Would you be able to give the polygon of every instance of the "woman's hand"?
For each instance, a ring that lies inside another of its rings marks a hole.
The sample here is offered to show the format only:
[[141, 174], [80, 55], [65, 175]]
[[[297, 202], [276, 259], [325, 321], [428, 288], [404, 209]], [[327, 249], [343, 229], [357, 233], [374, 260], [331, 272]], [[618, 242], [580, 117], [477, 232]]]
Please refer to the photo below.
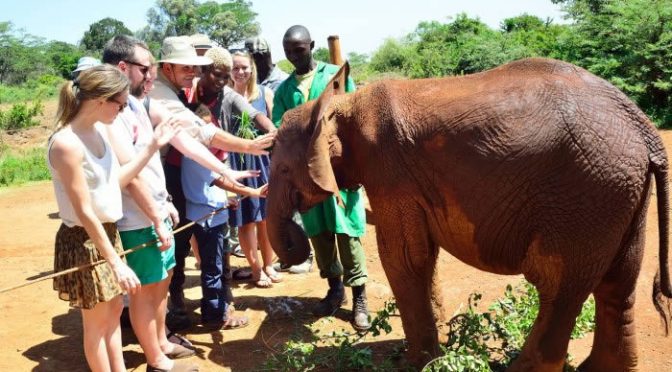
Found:
[[135, 294], [140, 288], [141, 284], [135, 272], [131, 269], [117, 256], [112, 262], [108, 262], [113, 272], [118, 283], [122, 289], [130, 294]]
[[258, 193], [258, 196], [256, 197], [262, 198], [266, 198], [268, 194], [268, 184], [266, 184], [254, 190]]

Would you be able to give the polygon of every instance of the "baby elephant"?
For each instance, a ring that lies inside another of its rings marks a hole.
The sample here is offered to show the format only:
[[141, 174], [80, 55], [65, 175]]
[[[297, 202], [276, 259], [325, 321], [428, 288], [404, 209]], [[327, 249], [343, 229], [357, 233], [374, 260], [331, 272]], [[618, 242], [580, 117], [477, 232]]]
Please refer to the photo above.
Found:
[[574, 65], [549, 59], [524, 59], [475, 75], [435, 79], [388, 81], [371, 84], [352, 94], [342, 94], [348, 72], [347, 63], [334, 77], [320, 98], [286, 113], [274, 147], [268, 198], [268, 232], [274, 249], [283, 262], [298, 263], [306, 258], [309, 248], [305, 235], [291, 219], [294, 210], [304, 211], [341, 189], [364, 185], [375, 217], [380, 258], [397, 301], [408, 343], [410, 360], [419, 366], [439, 354], [436, 320], [442, 318], [436, 264], [440, 246], [462, 261], [481, 270], [508, 275], [522, 273], [538, 290], [541, 304], [538, 317], [518, 359], [509, 367], [513, 371], [561, 371], [575, 319], [588, 295], [594, 294], [597, 308], [594, 343], [590, 355], [580, 366], [581, 371], [621, 371], [637, 369], [637, 355], [634, 326], [635, 287], [643, 256], [646, 212], [654, 178], [659, 212], [659, 273], [654, 280], [654, 303], [667, 324], [668, 318], [661, 309], [672, 296], [668, 265], [668, 160], [662, 141], [649, 119], [618, 88]]

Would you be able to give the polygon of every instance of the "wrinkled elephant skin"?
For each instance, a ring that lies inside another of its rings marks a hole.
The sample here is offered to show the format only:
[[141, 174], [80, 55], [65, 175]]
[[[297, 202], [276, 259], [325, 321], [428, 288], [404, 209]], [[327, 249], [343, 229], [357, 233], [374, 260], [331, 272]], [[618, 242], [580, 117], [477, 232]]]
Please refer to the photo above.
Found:
[[375, 217], [380, 257], [396, 299], [408, 343], [408, 359], [419, 367], [439, 353], [436, 323], [440, 307], [432, 303], [438, 291], [435, 270], [439, 246], [466, 263], [485, 271], [503, 274], [522, 274], [538, 289], [541, 304], [538, 317], [520, 355], [509, 370], [561, 371], [575, 319], [589, 294], [596, 298], [596, 327], [592, 352], [579, 368], [585, 371], [620, 371], [637, 369], [637, 356], [634, 327], [634, 291], [642, 260], [646, 212], [654, 178], [657, 188], [660, 236], [660, 272], [654, 282], [654, 304], [658, 307], [671, 296], [668, 263], [668, 162], [662, 142], [651, 122], [627, 97], [609, 83], [571, 64], [547, 59], [525, 59], [474, 75], [438, 79], [385, 81], [370, 84], [352, 94], [344, 94], [347, 64], [336, 74], [320, 98], [286, 113], [274, 147], [268, 201], [268, 232], [276, 253], [290, 262], [300, 262], [308, 253], [306, 237], [298, 233], [291, 220], [294, 209], [304, 211], [340, 189], [364, 185]]

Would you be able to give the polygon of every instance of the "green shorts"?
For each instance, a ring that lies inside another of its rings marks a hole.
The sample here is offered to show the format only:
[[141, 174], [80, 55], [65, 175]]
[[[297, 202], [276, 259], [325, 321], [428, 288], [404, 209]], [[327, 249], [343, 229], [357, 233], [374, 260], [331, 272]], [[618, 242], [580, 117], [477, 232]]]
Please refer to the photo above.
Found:
[[[127, 264], [137, 275], [142, 285], [150, 284], [162, 281], [168, 277], [168, 271], [172, 269], [176, 264], [175, 257], [175, 247], [174, 242], [169, 249], [161, 252], [158, 248], [158, 244], [154, 244], [127, 255], [126, 256]], [[124, 251], [145, 243], [159, 239], [153, 226], [135, 230], [119, 231]], [[167, 219], [164, 223], [172, 230], [170, 224]]]

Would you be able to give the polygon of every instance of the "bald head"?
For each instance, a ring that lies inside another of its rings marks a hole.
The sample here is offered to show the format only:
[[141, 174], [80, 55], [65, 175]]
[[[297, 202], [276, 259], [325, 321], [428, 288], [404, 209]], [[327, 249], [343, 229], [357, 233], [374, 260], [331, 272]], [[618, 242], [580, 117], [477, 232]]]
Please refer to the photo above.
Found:
[[289, 28], [283, 37], [283, 48], [287, 59], [295, 68], [297, 74], [302, 75], [310, 71], [316, 67], [316, 64], [312, 56], [312, 51], [314, 47], [314, 43], [307, 28], [300, 25], [296, 25]]
[[294, 25], [288, 29], [283, 37], [283, 43], [285, 39], [286, 40], [308, 42], [308, 43], [312, 41], [310, 34], [307, 28], [301, 25]]

